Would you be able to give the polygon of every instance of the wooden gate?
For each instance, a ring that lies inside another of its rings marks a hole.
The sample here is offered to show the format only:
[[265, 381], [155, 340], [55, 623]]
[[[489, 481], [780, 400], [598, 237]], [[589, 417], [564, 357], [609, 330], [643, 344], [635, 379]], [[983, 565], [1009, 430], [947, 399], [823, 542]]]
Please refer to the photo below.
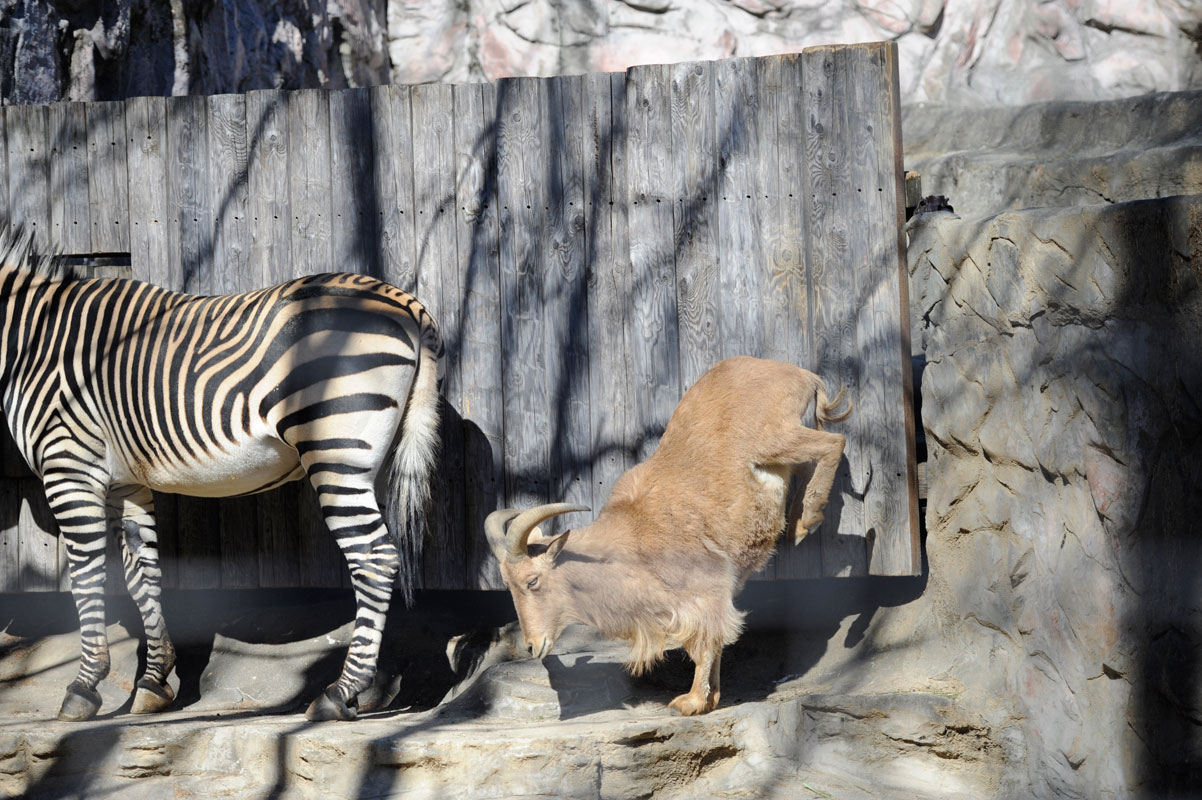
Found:
[[[244, 95], [133, 98], [123, 102], [5, 107], [1, 131], [0, 214], [34, 229], [43, 244], [77, 254], [127, 255], [134, 277], [197, 294], [243, 291], [307, 273], [342, 270], [370, 273], [414, 292], [438, 318], [448, 349], [443, 461], [424, 573], [428, 589], [501, 586], [482, 535], [482, 518], [495, 507], [567, 499], [599, 510], [620, 473], [650, 453], [682, 392], [714, 361], [740, 353], [793, 361], [850, 390], [856, 413], [838, 428], [849, 441], [824, 528], [797, 548], [784, 545], [762, 578], [916, 574], [919, 568], [906, 287], [901, 230], [903, 212], [897, 62], [894, 44], [810, 48], [801, 54], [633, 68], [623, 74], [507, 79], [493, 84], [393, 86], [337, 91], [253, 91]], [[170, 587], [338, 586], [347, 577], [307, 486], [295, 485], [265, 495], [226, 501], [160, 497], [166, 584]], [[0, 592], [66, 588], [66, 562], [36, 483], [9, 447], [0, 481]]]

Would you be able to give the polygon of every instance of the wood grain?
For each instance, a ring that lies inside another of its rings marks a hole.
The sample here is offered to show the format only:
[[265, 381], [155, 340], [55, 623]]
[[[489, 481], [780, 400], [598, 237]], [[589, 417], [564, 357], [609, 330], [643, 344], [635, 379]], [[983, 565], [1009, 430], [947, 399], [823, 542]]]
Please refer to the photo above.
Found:
[[628, 346], [630, 384], [636, 400], [629, 418], [635, 461], [644, 461], [653, 451], [682, 392], [678, 346], [673, 205], [671, 102], [671, 68], [662, 66], [633, 67], [626, 75], [626, 195], [632, 276]]
[[[858, 232], [848, 148], [848, 89], [846, 61], [842, 48], [808, 48], [802, 56], [807, 114], [806, 141], [806, 170], [809, 189], [808, 208], [807, 264], [809, 268], [813, 359], [814, 369], [834, 392], [843, 386], [853, 399], [860, 394], [861, 365], [855, 352], [854, 304], [847, 301], [856, 297], [853, 244]], [[845, 459], [836, 476], [824, 522], [818, 533], [822, 548], [824, 574], [830, 576], [863, 575], [867, 568], [861, 492], [867, 480], [860, 429], [855, 418], [828, 428], [848, 436]]]
[[720, 305], [725, 301], [719, 291], [719, 179], [720, 163], [715, 136], [715, 89], [713, 62], [694, 62], [674, 65], [671, 69], [671, 179], [673, 227], [670, 245], [674, 253], [676, 277], [676, 299], [681, 389], [685, 390], [720, 359], [723, 332], [719, 328]]
[[71, 102], [54, 104], [47, 107], [48, 125], [51, 212], [50, 217], [52, 239], [63, 252], [74, 254], [91, 252], [91, 232], [89, 198], [88, 146], [86, 104]]
[[378, 227], [382, 206], [380, 187], [375, 183], [377, 151], [375, 147], [372, 102], [371, 95], [368, 89], [350, 89], [329, 94], [330, 134], [330, 165], [333, 261], [331, 269], [382, 277]]
[[546, 148], [551, 144], [544, 115], [548, 104], [548, 84], [537, 79], [508, 79], [498, 82], [497, 134], [500, 241], [499, 254], [502, 319], [503, 385], [505, 445], [506, 506], [525, 507], [549, 500], [548, 466], [550, 451], [550, 428], [543, 306], [543, 256], [549, 232], [544, 207], [548, 202]]
[[292, 276], [291, 261], [291, 212], [288, 167], [290, 150], [288, 133], [289, 129], [288, 93], [277, 90], [260, 90], [246, 93], [247, 164], [247, 213], [250, 237], [248, 257], [248, 270], [251, 281], [258, 287], [270, 286]]
[[904, 221], [904, 176], [901, 160], [901, 140], [897, 122], [898, 96], [896, 49], [885, 44], [847, 47], [848, 81], [854, 95], [849, 116], [852, 152], [851, 173], [865, 224], [855, 243], [859, 299], [856, 326], [856, 348], [863, 362], [863, 374], [872, 379], [862, 381], [857, 412], [865, 458], [871, 471], [864, 498], [864, 523], [869, 545], [869, 573], [879, 575], [920, 574], [917, 516], [917, 483], [914, 468], [913, 416], [910, 361], [907, 278], [901, 232]]
[[[760, 215], [759, 264], [759, 295], [762, 299], [764, 356], [813, 369], [812, 346], [808, 335], [810, 286], [805, 259], [807, 218], [804, 199], [809, 194], [804, 167], [805, 145], [805, 116], [802, 62], [797, 54], [757, 59], [760, 110], [759, 117], [759, 153], [756, 161], [759, 183], [770, 199]], [[791, 527], [787, 524], [774, 558], [766, 570], [766, 576], [784, 579], [821, 577], [822, 573], [821, 539], [816, 535], [807, 536], [800, 545], [793, 545]], [[796, 478], [791, 492], [804, 491], [804, 479]], [[812, 411], [804, 422], [813, 425]]]
[[[545, 131], [549, 138], [549, 153], [556, 153], [559, 163], [550, 163], [545, 212], [549, 226], [544, 246], [543, 285], [546, 360], [550, 429], [548, 500], [589, 506], [593, 505], [588, 377], [589, 350], [588, 333], [588, 290], [586, 258], [584, 191], [584, 152], [585, 130], [582, 80], [577, 75], [549, 79]], [[542, 529], [551, 536], [582, 522], [577, 514], [549, 519]]]
[[230, 294], [259, 288], [249, 270], [250, 236], [248, 214], [248, 161], [246, 95], [216, 95], [207, 98], [208, 126], [208, 195], [211, 200], [212, 252], [208, 292], [215, 294]]
[[53, 244], [50, 217], [50, 174], [46, 106], [4, 106], [3, 111], [7, 133], [8, 191], [9, 224], [22, 226], [33, 235], [35, 244], [45, 250]]
[[329, 92], [313, 89], [290, 92], [288, 103], [288, 144], [290, 157], [288, 161], [289, 201], [291, 216], [291, 271], [293, 277], [330, 271], [333, 267], [329, 118]]
[[[456, 225], [456, 173], [454, 96], [450, 85], [430, 84], [412, 87], [410, 95], [412, 118], [421, 122], [412, 126], [414, 198], [416, 209], [416, 251], [417, 296], [438, 321], [446, 350], [443, 390], [447, 398], [461, 397], [462, 387], [458, 333], [461, 313], [460, 272]], [[425, 584], [427, 588], [452, 588], [461, 579], [467, 548], [464, 524], [463, 430], [457, 415], [443, 413], [442, 438], [424, 559]]]
[[[457, 347], [460, 356], [461, 384], [459, 396], [447, 396], [462, 418], [464, 466], [465, 584], [467, 588], [503, 589], [500, 573], [484, 536], [484, 518], [499, 506], [504, 494], [504, 406], [502, 388], [501, 308], [499, 282], [499, 232], [497, 210], [496, 87], [490, 83], [454, 86], [456, 174], [455, 224], [462, 312]], [[457, 335], [443, 328], [444, 337]]]
[[[136, 278], [163, 286], [174, 287], [182, 284], [182, 272], [171, 273], [172, 266], [182, 270], [180, 259], [169, 258], [169, 223], [175, 216], [168, 213], [167, 182], [167, 109], [165, 97], [141, 97], [128, 100], [126, 106], [127, 157], [129, 210], [130, 257], [133, 274]], [[163, 530], [160, 535], [174, 535], [174, 531]]]
[[129, 216], [125, 120], [125, 103], [117, 101], [88, 103], [87, 112], [88, 163], [91, 233], [91, 251], [96, 253], [129, 252]]
[[607, 500], [616, 481], [633, 463], [629, 423], [633, 394], [628, 368], [627, 332], [630, 316], [629, 301], [632, 283], [624, 183], [625, 147], [625, 76], [599, 74], [584, 77], [585, 126], [584, 177], [585, 226], [588, 273], [588, 379], [591, 422], [592, 506], [595, 516]]
[[382, 275], [384, 280], [412, 293], [417, 290], [415, 206], [414, 202], [413, 157], [410, 87], [395, 86], [378, 86], [371, 90], [372, 107], [373, 143], [376, 149], [375, 166], [375, 184], [379, 199], [381, 217], [377, 225]]

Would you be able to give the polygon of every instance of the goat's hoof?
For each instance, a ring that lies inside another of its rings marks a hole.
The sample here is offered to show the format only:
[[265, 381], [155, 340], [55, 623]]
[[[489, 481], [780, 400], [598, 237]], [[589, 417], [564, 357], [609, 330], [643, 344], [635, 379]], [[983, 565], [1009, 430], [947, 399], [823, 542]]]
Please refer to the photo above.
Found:
[[813, 532], [824, 522], [824, 514], [820, 512], [812, 515], [806, 515], [800, 520], [799, 527], [800, 532], [795, 537], [795, 545], [800, 543], [803, 538], [809, 533]]
[[357, 719], [358, 714], [356, 709], [340, 698], [335, 687], [330, 687], [310, 704], [305, 714], [306, 719], [310, 721], [325, 721], [334, 720], [349, 721]]
[[97, 713], [103, 702], [100, 695], [96, 690], [74, 681], [68, 688], [58, 716], [58, 720], [75, 722], [92, 719]]
[[714, 707], [705, 700], [697, 697], [691, 694], [684, 694], [674, 699], [669, 705], [670, 710], [682, 716], [692, 716], [707, 712]]
[[175, 694], [171, 687], [165, 683], [160, 684], [145, 676], [136, 683], [137, 688], [131, 710], [131, 714], [146, 714], [160, 712], [167, 708], [174, 700]]

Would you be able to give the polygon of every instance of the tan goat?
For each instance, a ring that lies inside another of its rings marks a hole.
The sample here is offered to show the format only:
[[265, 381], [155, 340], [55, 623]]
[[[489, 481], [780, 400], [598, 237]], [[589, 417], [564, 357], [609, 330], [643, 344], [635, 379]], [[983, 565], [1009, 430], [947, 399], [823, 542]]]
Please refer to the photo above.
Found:
[[669, 706], [685, 716], [712, 710], [719, 701], [720, 651], [739, 637], [744, 617], [733, 605], [733, 597], [768, 560], [786, 521], [785, 504], [791, 475], [802, 466], [814, 468], [795, 518], [795, 544], [820, 522], [845, 443], [845, 436], [804, 427], [800, 420], [812, 402], [818, 424], [846, 419], [851, 409], [835, 416], [843, 391], [829, 403], [821, 378], [792, 364], [737, 356], [720, 362], [701, 377], [679, 402], [652, 457], [623, 474], [594, 523], [543, 542], [535, 526], [553, 515], [589, 509], [554, 503], [522, 511], [507, 509], [492, 513], [486, 521], [486, 533], [510, 590], [531, 655], [544, 657], [568, 623], [590, 624], [607, 637], [629, 640], [633, 644], [627, 666], [637, 674], [656, 662], [668, 647], [682, 646], [696, 665], [692, 690], [674, 699]]

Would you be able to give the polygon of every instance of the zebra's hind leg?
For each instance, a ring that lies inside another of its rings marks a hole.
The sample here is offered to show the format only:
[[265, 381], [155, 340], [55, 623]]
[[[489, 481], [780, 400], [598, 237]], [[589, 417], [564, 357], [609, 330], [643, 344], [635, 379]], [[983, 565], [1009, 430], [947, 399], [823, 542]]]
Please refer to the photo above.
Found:
[[101, 707], [101, 695], [95, 690], [98, 683], [108, 674], [110, 667], [104, 604], [106, 529], [104, 489], [89, 481], [81, 479], [78, 469], [55, 471], [48, 469], [44, 473], [44, 483], [49, 504], [65, 543], [69, 566], [72, 592], [80, 620], [81, 657], [77, 677], [68, 685], [58, 718], [67, 721], [81, 721], [93, 718]]
[[166, 681], [175, 663], [175, 650], [167, 631], [161, 605], [161, 578], [152, 492], [144, 486], [131, 486], [110, 492], [108, 503], [110, 518], [117, 522], [126, 583], [131, 597], [139, 609], [147, 641], [146, 669], [137, 683], [131, 713], [142, 714], [162, 711], [170, 705], [176, 694]]
[[357, 696], [370, 685], [375, 674], [385, 621], [389, 606], [394, 582], [399, 572], [398, 552], [381, 514], [372, 483], [366, 480], [348, 480], [343, 473], [310, 471], [310, 479], [316, 489], [324, 518], [348, 563], [356, 604], [356, 615], [350, 647], [339, 679], [310, 704], [305, 716], [311, 720], [353, 719], [357, 718]]

